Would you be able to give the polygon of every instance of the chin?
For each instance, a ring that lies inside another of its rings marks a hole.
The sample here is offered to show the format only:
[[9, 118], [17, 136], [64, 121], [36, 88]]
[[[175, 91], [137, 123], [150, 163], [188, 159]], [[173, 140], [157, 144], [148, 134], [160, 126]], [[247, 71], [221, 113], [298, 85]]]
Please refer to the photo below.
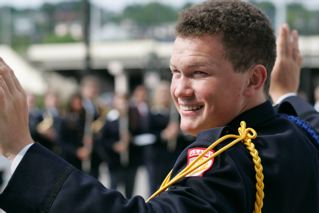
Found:
[[181, 124], [181, 125], [180, 127], [183, 132], [193, 136], [198, 136], [196, 135], [200, 132], [195, 128], [187, 125], [186, 126]]

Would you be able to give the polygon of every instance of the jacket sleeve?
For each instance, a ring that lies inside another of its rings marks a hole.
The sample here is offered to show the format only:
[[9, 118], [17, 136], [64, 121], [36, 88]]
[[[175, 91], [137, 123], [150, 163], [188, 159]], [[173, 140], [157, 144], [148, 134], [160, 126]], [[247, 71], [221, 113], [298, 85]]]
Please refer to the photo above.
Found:
[[[199, 212], [236, 212], [235, 209], [246, 209], [243, 205], [244, 201], [247, 198], [242, 187], [238, 188], [239, 184], [242, 180], [232, 167], [229, 169], [228, 176], [231, 180], [229, 183], [229, 189], [222, 191], [216, 189], [221, 186], [226, 184], [224, 171], [214, 179], [210, 177], [200, 177], [188, 178], [160, 195], [147, 203], [142, 197], [136, 196], [130, 200], [126, 199], [117, 191], [107, 189], [95, 179], [76, 169], [71, 166], [63, 160], [38, 144], [34, 144], [28, 151], [19, 165], [5, 190], [0, 196], [0, 207], [8, 213], [17, 212], [29, 213], [34, 212], [67, 213], [73, 212], [80, 213], [92, 212], [97, 213], [114, 212], [118, 213], [149, 212], [159, 213], [168, 212], [176, 213]], [[226, 194], [240, 198], [243, 202], [233, 202], [229, 203]], [[212, 184], [212, 187], [207, 187], [207, 183]]]
[[319, 132], [319, 113], [313, 108], [314, 107], [299, 97], [297, 96], [290, 96], [282, 101], [282, 103], [277, 106], [279, 112], [282, 113], [286, 113], [291, 115], [295, 115], [306, 121], [318, 132]]

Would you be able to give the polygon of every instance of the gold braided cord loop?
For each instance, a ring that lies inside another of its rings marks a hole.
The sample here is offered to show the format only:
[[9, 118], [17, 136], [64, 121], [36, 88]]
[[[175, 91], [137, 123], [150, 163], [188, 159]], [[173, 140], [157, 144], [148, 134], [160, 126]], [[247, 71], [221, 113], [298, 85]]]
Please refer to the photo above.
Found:
[[[257, 134], [255, 130], [251, 128], [246, 128], [246, 124], [243, 120], [240, 124], [241, 125], [238, 129], [239, 135], [229, 134], [224, 136], [217, 140], [213, 143], [207, 148], [193, 161], [174, 177], [171, 179], [172, 170], [170, 171], [158, 190], [152, 195], [148, 198], [146, 202], [150, 201], [153, 198], [162, 192], [166, 190], [171, 186], [193, 172], [200, 167], [217, 156], [230, 148], [242, 140], [246, 147], [249, 151], [252, 157], [256, 174], [256, 199], [254, 209], [254, 213], [260, 213], [263, 206], [264, 191], [264, 187], [263, 178], [264, 180], [263, 169], [260, 158], [258, 152], [251, 140], [256, 138]], [[215, 152], [207, 158], [204, 157], [208, 152], [212, 150], [218, 145], [228, 139], [235, 139]]]
[[252, 128], [247, 128], [246, 130], [246, 123], [242, 121], [241, 123], [241, 127], [239, 127], [238, 131], [241, 136], [242, 133], [240, 132], [244, 131], [248, 131], [247, 134], [248, 137], [245, 137], [243, 141], [246, 147], [249, 151], [252, 157], [256, 174], [256, 198], [254, 206], [255, 206], [254, 211], [254, 213], [261, 213], [261, 210], [263, 206], [264, 192], [264, 181], [263, 183], [264, 178], [263, 171], [263, 167], [261, 163], [261, 160], [255, 147], [253, 143], [252, 144], [252, 139], [256, 138], [257, 134]]

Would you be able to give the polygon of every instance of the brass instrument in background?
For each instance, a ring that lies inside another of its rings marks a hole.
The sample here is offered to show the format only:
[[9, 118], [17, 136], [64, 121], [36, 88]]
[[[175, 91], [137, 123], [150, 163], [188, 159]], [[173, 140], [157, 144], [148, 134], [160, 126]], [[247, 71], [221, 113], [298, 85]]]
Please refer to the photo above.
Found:
[[52, 129], [54, 122], [54, 121], [53, 117], [47, 114], [46, 114], [43, 119], [37, 126], [36, 128], [39, 133], [41, 134], [45, 134], [51, 129]]
[[104, 107], [100, 107], [100, 114], [98, 118], [91, 123], [91, 129], [93, 134], [95, 134], [99, 133], [102, 128], [104, 125], [106, 121], [106, 116], [109, 110], [108, 108]]

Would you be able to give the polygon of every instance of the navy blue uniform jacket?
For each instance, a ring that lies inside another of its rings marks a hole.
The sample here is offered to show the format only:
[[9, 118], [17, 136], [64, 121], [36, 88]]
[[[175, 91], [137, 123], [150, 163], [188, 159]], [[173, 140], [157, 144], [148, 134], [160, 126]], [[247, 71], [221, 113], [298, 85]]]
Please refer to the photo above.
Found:
[[[131, 213], [138, 212], [182, 213], [193, 212], [218, 212], [222, 213], [235, 212], [252, 212], [255, 200], [255, 175], [252, 160], [244, 145], [240, 143], [215, 158], [212, 167], [201, 176], [188, 177], [177, 183], [148, 203], [141, 197], [137, 196], [127, 201], [119, 192], [104, 188], [98, 181], [74, 168], [38, 144], [33, 145], [26, 154], [13, 175], [8, 185], [0, 197], [0, 207], [9, 213], [47, 212], [54, 213], [99, 213], [114, 212], [118, 213], [127, 212]], [[246, 121], [248, 127], [254, 128], [258, 135], [254, 142], [261, 158], [264, 169], [265, 194], [263, 212], [273, 213], [312, 212], [319, 212], [319, 201], [318, 150], [303, 130], [280, 115], [276, 111], [298, 115], [309, 122], [318, 130], [319, 126], [319, 117], [312, 107], [297, 97], [289, 97], [275, 111], [270, 102], [266, 102], [240, 115], [225, 127], [216, 128], [200, 133], [195, 141], [181, 153], [174, 166], [174, 174], [187, 165], [188, 150], [206, 147], [221, 136], [232, 132], [237, 133], [237, 129], [241, 120]]]

